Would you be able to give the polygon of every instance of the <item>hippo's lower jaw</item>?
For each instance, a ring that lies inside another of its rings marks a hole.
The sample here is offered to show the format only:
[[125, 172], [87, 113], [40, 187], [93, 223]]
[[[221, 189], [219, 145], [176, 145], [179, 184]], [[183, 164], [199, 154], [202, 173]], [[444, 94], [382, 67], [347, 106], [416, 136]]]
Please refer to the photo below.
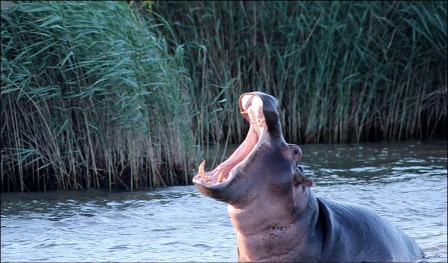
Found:
[[250, 127], [246, 138], [244, 141], [228, 159], [219, 165], [213, 170], [209, 172], [205, 172], [204, 168], [205, 164], [205, 160], [200, 164], [197, 175], [193, 179], [193, 181], [204, 194], [209, 195], [200, 189], [206, 188], [215, 190], [225, 188], [234, 178], [236, 174], [236, 170], [248, 160], [258, 146], [267, 140], [268, 135], [268, 126], [263, 111], [263, 102], [261, 98], [256, 95], [256, 93], [246, 93], [240, 97], [240, 103], [241, 114], [250, 122]]

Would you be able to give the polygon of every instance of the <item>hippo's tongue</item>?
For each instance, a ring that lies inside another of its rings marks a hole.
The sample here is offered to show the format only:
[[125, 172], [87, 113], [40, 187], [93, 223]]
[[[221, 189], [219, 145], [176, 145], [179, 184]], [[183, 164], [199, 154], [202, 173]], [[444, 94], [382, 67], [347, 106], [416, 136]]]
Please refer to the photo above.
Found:
[[205, 160], [201, 162], [198, 170], [198, 174], [193, 178], [193, 182], [197, 183], [209, 188], [213, 187], [217, 187], [225, 184], [233, 178], [235, 169], [238, 166], [244, 163], [257, 144], [263, 140], [267, 132], [267, 126], [263, 112], [263, 101], [257, 95], [248, 93], [241, 96], [240, 101], [241, 114], [249, 121], [250, 127], [246, 138], [243, 142], [228, 159], [219, 165], [213, 170], [209, 172], [205, 172], [204, 168], [205, 164]]

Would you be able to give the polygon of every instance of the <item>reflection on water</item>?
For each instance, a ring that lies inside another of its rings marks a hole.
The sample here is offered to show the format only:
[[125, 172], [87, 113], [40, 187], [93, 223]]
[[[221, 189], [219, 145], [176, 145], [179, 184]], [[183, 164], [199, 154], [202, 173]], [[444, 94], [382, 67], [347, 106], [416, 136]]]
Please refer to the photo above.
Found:
[[[193, 185], [163, 189], [133, 192], [117, 191], [112, 193], [102, 190], [73, 191], [40, 193], [6, 193], [1, 195], [1, 261], [39, 262], [76, 261], [236, 261], [236, 245], [233, 229], [227, 214], [226, 205], [202, 196]], [[340, 202], [353, 203], [366, 206], [386, 218], [416, 240], [426, 253], [426, 262], [447, 262], [447, 164], [446, 141], [430, 143], [421, 143], [334, 145], [303, 145], [303, 166], [308, 176], [314, 180], [313, 195]]]

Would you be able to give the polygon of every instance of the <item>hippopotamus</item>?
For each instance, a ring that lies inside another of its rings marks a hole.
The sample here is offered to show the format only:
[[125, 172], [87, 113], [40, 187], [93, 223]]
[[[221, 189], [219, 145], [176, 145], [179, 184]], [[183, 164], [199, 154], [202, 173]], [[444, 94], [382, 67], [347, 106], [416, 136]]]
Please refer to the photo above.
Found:
[[242, 116], [251, 124], [246, 138], [230, 157], [211, 171], [205, 172], [204, 161], [200, 164], [197, 175], [192, 180], [202, 194], [228, 204], [228, 212], [236, 233], [238, 261], [296, 262], [408, 262], [422, 259], [423, 253], [415, 241], [391, 224], [368, 209], [352, 205], [342, 204], [315, 197], [310, 190], [313, 183], [305, 174], [299, 163], [303, 152], [299, 146], [285, 142], [280, 124], [277, 99], [270, 95], [260, 92], [251, 92], [240, 95], [239, 104]]

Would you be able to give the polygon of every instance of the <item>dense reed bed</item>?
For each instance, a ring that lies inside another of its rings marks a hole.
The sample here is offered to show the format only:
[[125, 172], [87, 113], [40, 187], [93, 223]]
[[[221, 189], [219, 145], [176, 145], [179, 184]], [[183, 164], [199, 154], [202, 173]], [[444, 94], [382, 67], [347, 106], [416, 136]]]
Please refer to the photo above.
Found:
[[241, 93], [254, 90], [260, 90], [276, 96], [280, 101], [281, 118], [288, 142], [354, 142], [417, 138], [446, 135], [447, 97], [447, 1], [394, 2], [386, 1], [367, 2], [297, 1], [158, 1], [153, 4], [153, 14], [162, 23], [167, 25], [165, 34], [174, 49], [180, 44], [185, 48], [185, 61], [193, 83], [194, 124], [197, 128], [197, 137], [202, 139], [204, 148], [209, 142], [241, 142], [245, 135], [243, 125], [236, 104]]
[[72, 1], [46, 2], [23, 2], [1, 11], [1, 101], [1, 175], [2, 191], [20, 191], [58, 189], [76, 189], [94, 187], [116, 187], [132, 189], [143, 186], [173, 185], [190, 183], [188, 173], [194, 155], [193, 138], [190, 126], [188, 86], [188, 76], [182, 66], [182, 56], [180, 52], [168, 55], [166, 41], [153, 32], [155, 22], [141, 17], [128, 2], [105, 1], [82, 2]]
[[243, 92], [259, 90], [276, 96], [280, 102], [281, 119], [287, 140], [292, 143], [317, 142], [337, 143], [419, 138], [447, 135], [447, 5], [446, 1], [410, 2], [246, 1], [196, 1], [88, 2], [63, 1], [59, 2], [21, 2], [1, 11], [2, 62], [1, 67], [1, 191], [18, 191], [101, 187], [134, 189], [143, 186], [190, 184], [191, 165], [203, 158], [214, 158], [213, 167], [221, 156], [211, 156], [209, 145], [242, 142], [248, 125], [241, 119], [236, 103]]

